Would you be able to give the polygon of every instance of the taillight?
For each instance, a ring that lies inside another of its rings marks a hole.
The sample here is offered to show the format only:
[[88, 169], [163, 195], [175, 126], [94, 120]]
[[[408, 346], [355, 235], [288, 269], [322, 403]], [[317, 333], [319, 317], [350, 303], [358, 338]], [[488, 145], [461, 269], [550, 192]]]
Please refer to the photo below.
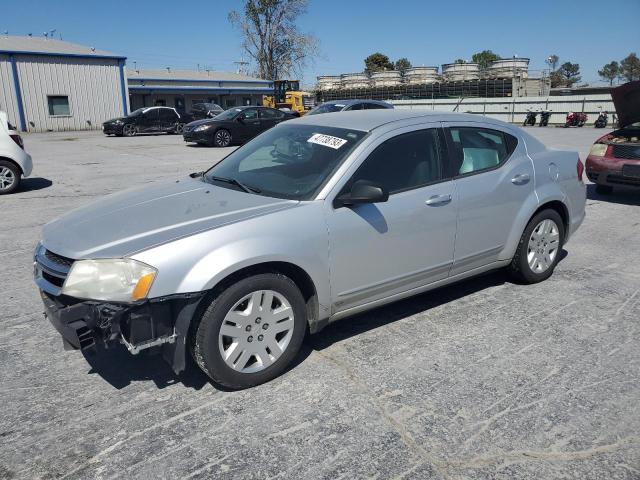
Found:
[[11, 134], [10, 136], [14, 141], [20, 148], [24, 149], [24, 144], [22, 139], [20, 135], [16, 134]]
[[577, 165], [577, 175], [578, 179], [582, 184], [583, 180], [584, 166], [582, 162], [578, 156]]

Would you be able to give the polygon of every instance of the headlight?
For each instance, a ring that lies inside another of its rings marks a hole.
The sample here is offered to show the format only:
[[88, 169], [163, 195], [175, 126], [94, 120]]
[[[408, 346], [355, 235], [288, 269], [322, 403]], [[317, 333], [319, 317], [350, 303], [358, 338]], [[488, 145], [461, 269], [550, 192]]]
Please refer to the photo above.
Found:
[[208, 130], [213, 125], [205, 124], [204, 125], [200, 125], [194, 128], [195, 133], [196, 132]]
[[157, 273], [156, 269], [143, 263], [130, 259], [103, 259], [99, 260], [81, 260], [74, 262], [64, 283], [61, 294], [83, 299], [102, 300], [117, 302], [129, 302], [141, 300], [146, 298]]
[[607, 148], [607, 144], [600, 144], [596, 143], [598, 144], [593, 144], [590, 150], [590, 155], [599, 156], [604, 156], [606, 152]]

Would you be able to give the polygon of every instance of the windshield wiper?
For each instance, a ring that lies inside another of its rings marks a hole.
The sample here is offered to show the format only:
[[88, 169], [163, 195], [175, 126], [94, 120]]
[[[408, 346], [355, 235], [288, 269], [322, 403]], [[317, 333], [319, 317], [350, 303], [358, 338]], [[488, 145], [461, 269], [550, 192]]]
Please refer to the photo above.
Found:
[[236, 179], [232, 178], [221, 177], [215, 176], [206, 176], [203, 178], [208, 178], [214, 180], [231, 184], [237, 186], [243, 190], [247, 193], [261, 193], [261, 190], [255, 187], [249, 186], [244, 184]]

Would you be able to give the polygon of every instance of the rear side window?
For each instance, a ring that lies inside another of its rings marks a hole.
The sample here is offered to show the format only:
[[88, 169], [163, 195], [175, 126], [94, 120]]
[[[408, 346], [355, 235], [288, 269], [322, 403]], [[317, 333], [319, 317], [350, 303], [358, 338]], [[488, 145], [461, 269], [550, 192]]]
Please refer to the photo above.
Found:
[[260, 118], [267, 119], [278, 119], [284, 117], [284, 113], [278, 110], [267, 108], [263, 108], [265, 109], [259, 109], [259, 112]]
[[426, 129], [398, 135], [384, 142], [374, 150], [358, 169], [350, 181], [345, 190], [349, 190], [355, 181], [366, 180], [381, 185], [391, 194], [420, 187], [441, 180], [441, 158], [438, 137], [436, 129]]
[[451, 148], [452, 172], [454, 176], [465, 175], [489, 170], [499, 167], [511, 156], [517, 145], [517, 138], [511, 135], [497, 130], [472, 127], [451, 127], [447, 129]]
[[386, 109], [387, 107], [383, 105], [380, 104], [368, 103], [364, 105], [366, 109]]
[[169, 109], [158, 109], [160, 110], [159, 114], [160, 120], [171, 121], [173, 121], [177, 119], [177, 115], [173, 110]]

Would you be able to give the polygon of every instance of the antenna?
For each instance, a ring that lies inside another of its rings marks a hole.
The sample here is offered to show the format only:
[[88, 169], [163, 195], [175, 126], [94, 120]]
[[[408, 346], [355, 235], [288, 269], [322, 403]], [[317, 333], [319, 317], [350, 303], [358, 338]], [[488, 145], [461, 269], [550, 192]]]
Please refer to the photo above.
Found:
[[234, 61], [233, 63], [237, 65], [237, 69], [236, 73], [245, 75], [247, 74], [246, 69], [245, 67], [249, 65], [249, 62], [245, 61], [243, 57], [240, 61]]

